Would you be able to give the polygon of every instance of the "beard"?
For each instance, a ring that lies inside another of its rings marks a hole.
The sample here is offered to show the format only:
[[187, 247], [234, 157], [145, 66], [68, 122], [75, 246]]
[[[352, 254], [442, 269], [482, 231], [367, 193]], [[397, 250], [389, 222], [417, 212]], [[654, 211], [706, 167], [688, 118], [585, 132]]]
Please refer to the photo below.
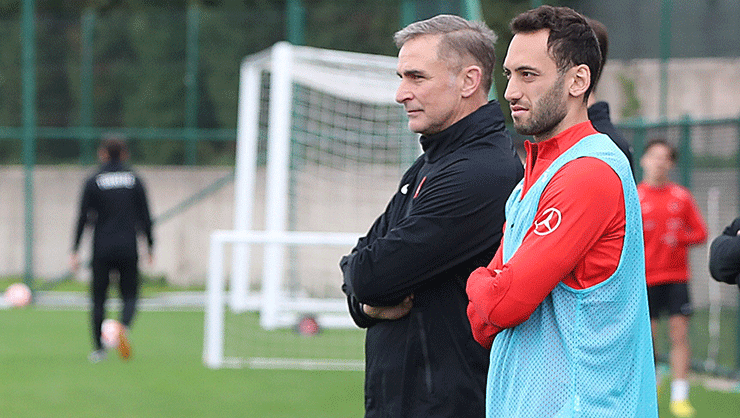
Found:
[[514, 128], [520, 135], [537, 136], [553, 131], [566, 116], [567, 110], [563, 102], [562, 93], [565, 77], [565, 75], [560, 75], [551, 88], [536, 102], [529, 120], [518, 123], [514, 120]]

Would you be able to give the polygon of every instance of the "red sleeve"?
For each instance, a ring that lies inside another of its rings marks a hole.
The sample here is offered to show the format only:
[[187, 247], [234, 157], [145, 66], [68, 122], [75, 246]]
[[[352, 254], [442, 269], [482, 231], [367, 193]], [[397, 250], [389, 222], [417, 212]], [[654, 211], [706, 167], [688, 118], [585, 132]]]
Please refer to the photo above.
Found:
[[478, 268], [469, 278], [466, 288], [471, 306], [467, 310], [479, 316], [490, 326], [501, 329], [513, 327], [527, 320], [532, 313], [552, 290], [571, 272], [624, 209], [624, 198], [620, 179], [614, 171], [603, 161], [592, 158], [580, 158], [565, 165], [552, 179], [542, 194], [535, 218], [535, 225], [550, 219], [551, 231], [532, 228], [526, 233], [521, 245], [508, 262], [501, 267], [500, 272], [490, 268]]
[[678, 236], [679, 243], [686, 246], [700, 244], [706, 241], [707, 237], [707, 229], [702, 216], [692, 196], [687, 192], [686, 206], [685, 227], [682, 236]]
[[[488, 323], [486, 317], [477, 312], [473, 303], [469, 301], [467, 309], [467, 314], [471, 327], [474, 338], [479, 344], [488, 349], [491, 348], [495, 335], [501, 331], [502, 329]], [[479, 275], [488, 276], [490, 271], [498, 271], [503, 267], [502, 257], [503, 237], [502, 242], [492, 260], [487, 267], [481, 267], [472, 272], [468, 280], [469, 284], [471, 277]], [[504, 231], [506, 226], [504, 223]]]

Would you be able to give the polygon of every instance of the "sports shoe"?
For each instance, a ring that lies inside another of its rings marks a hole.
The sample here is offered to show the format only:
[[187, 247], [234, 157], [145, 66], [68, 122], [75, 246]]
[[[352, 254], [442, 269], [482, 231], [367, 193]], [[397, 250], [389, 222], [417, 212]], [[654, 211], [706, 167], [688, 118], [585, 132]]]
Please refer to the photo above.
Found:
[[695, 410], [688, 400], [684, 400], [682, 401], [674, 401], [670, 402], [669, 407], [670, 412], [677, 418], [690, 418], [694, 416], [696, 412]]
[[124, 360], [128, 360], [131, 354], [131, 345], [129, 340], [127, 336], [127, 327], [121, 326], [119, 330], [119, 336], [118, 340], [119, 340], [117, 348], [120, 357]]
[[107, 353], [105, 349], [97, 349], [89, 354], [88, 356], [88, 360], [92, 363], [98, 363], [107, 359]]

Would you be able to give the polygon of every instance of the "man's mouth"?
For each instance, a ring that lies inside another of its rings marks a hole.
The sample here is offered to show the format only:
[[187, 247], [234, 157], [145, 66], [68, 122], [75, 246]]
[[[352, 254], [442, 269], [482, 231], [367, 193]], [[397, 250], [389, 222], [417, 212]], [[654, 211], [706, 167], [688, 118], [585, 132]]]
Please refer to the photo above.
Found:
[[517, 117], [523, 115], [528, 109], [522, 106], [514, 105], [516, 106], [510, 106], [511, 113], [512, 117]]

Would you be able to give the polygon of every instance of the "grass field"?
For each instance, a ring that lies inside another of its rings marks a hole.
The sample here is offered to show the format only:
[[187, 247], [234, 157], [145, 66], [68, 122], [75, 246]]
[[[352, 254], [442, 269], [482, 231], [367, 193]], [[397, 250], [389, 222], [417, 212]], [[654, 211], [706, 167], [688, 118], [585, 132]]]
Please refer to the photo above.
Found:
[[362, 372], [338, 371], [294, 371], [239, 369], [210, 370], [202, 365], [203, 312], [141, 312], [132, 331], [133, 357], [129, 362], [121, 362], [113, 352], [107, 361], [91, 365], [86, 358], [91, 346], [88, 330], [88, 314], [83, 311], [63, 311], [27, 308], [0, 311], [0, 418], [75, 417], [137, 418], [152, 417], [362, 417]]
[[[303, 371], [232, 369], [210, 370], [202, 365], [203, 313], [170, 311], [140, 313], [132, 333], [134, 352], [131, 361], [121, 362], [113, 353], [105, 363], [89, 364], [85, 358], [90, 349], [87, 312], [76, 310], [49, 310], [31, 307], [22, 309], [0, 310], [0, 417], [24, 418], [29, 417], [128, 417], [323, 417], [362, 417], [362, 372], [340, 371]], [[704, 388], [702, 378], [694, 378], [690, 399], [699, 412], [696, 418], [737, 418], [740, 414], [740, 394]], [[661, 418], [672, 417], [667, 411], [667, 390], [660, 395]]]

